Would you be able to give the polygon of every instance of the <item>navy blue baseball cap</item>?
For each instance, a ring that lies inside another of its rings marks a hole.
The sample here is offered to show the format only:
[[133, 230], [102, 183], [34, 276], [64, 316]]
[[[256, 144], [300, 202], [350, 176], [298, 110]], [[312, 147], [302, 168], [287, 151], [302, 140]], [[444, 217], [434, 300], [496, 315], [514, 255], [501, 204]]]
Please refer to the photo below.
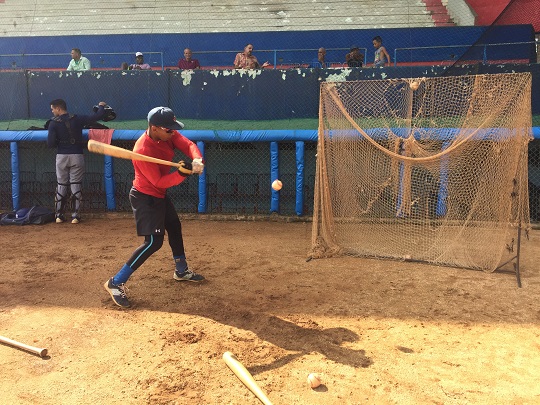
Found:
[[148, 122], [152, 125], [169, 129], [179, 130], [184, 128], [184, 123], [177, 121], [174, 112], [170, 108], [166, 107], [156, 107], [151, 110], [148, 114]]

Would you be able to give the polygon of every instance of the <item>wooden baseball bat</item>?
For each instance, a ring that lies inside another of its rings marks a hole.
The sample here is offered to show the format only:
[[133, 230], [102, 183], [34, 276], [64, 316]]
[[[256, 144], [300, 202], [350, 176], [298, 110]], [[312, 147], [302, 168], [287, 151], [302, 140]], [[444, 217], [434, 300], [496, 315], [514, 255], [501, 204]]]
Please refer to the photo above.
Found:
[[88, 140], [88, 149], [90, 152], [107, 155], [123, 159], [145, 161], [160, 164], [176, 167], [183, 167], [178, 163], [164, 160], [157, 158], [152, 157], [141, 154], [122, 148], [112, 145], [100, 142], [93, 140]]
[[268, 398], [258, 385], [251, 374], [235, 356], [230, 352], [225, 352], [223, 355], [223, 359], [227, 365], [240, 380], [261, 402], [266, 405], [272, 405], [271, 401]]
[[48, 349], [44, 348], [39, 348], [32, 346], [27, 345], [8, 338], [1, 336], [0, 337], [0, 343], [3, 343], [11, 346], [14, 347], [25, 350], [34, 354], [38, 354], [41, 358], [47, 356]]

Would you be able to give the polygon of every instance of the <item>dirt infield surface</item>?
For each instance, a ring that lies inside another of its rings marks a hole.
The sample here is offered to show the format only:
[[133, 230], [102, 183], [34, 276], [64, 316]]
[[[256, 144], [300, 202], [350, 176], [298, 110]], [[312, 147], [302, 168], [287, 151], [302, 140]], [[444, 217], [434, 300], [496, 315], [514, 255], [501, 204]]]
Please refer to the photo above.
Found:
[[[132, 217], [112, 215], [88, 220], [79, 224], [49, 224], [42, 226], [0, 226], [1, 260], [0, 283], [0, 335], [34, 346], [47, 348], [49, 356], [42, 358], [0, 343], [0, 404], [260, 404], [228, 368], [221, 358], [225, 350], [236, 354], [274, 404], [540, 404], [540, 231], [536, 230], [523, 242], [521, 264], [523, 288], [518, 288], [514, 274], [483, 272], [410, 263], [346, 257], [305, 261], [310, 243], [311, 223], [184, 220], [183, 224], [189, 265], [209, 279], [203, 284], [173, 281], [173, 261], [167, 244], [134, 274], [128, 285], [133, 308], [125, 311], [115, 306], [101, 284], [118, 270], [143, 239], [136, 236]], [[321, 373], [324, 385], [314, 390], [307, 386], [306, 377], [311, 372]]]

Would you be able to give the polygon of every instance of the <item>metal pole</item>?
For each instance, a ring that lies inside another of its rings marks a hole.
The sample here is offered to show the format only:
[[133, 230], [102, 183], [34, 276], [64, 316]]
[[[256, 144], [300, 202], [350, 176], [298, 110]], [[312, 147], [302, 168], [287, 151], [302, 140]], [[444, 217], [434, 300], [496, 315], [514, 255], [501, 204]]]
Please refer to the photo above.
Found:
[[516, 261], [514, 264], [514, 267], [516, 275], [518, 287], [520, 288], [522, 287], [520, 275], [520, 255], [521, 235], [522, 227], [520, 222], [518, 226], [517, 248]]

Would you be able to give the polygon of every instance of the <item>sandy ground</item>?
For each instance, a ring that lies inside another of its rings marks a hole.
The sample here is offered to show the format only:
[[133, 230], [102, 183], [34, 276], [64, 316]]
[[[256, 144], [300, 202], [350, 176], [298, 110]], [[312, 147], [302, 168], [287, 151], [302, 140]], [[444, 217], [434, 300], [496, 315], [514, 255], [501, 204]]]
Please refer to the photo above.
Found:
[[[128, 285], [133, 308], [125, 310], [115, 306], [101, 285], [115, 273], [142, 240], [136, 236], [132, 218], [112, 215], [85, 221], [78, 225], [0, 226], [1, 261], [0, 282], [0, 335], [35, 346], [47, 348], [49, 355], [44, 358], [0, 344], [0, 404], [260, 404], [254, 395], [243, 386], [221, 359], [225, 350], [236, 354], [274, 404], [540, 404], [540, 231], [533, 231], [530, 240], [523, 242], [521, 265], [523, 288], [518, 288], [513, 272], [489, 273], [411, 263], [346, 257], [306, 261], [310, 241], [311, 223], [184, 220], [184, 231], [189, 265], [209, 279], [202, 285], [172, 280], [173, 263], [167, 244], [134, 274]], [[313, 371], [322, 375], [323, 385], [316, 389], [307, 387], [306, 376]]]

